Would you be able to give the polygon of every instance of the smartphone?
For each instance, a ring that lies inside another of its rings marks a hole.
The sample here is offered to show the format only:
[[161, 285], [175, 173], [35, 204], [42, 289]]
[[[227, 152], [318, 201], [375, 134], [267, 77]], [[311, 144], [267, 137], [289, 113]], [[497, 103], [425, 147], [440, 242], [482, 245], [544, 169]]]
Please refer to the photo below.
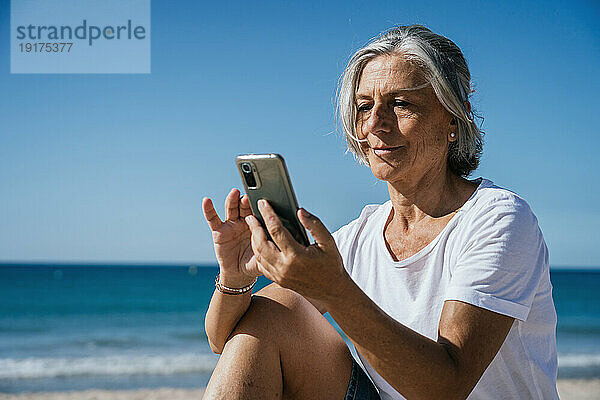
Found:
[[297, 217], [298, 205], [292, 185], [284, 159], [280, 154], [247, 154], [237, 156], [235, 160], [243, 185], [248, 196], [253, 214], [265, 228], [264, 221], [257, 207], [258, 200], [263, 199], [267, 200], [286, 228], [299, 243], [305, 246], [310, 244], [306, 231]]

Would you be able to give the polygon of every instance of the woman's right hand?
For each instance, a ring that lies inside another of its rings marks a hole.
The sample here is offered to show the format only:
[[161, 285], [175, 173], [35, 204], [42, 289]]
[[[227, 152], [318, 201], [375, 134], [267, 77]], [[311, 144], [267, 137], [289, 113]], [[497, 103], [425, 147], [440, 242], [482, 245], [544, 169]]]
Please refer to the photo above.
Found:
[[220, 282], [226, 286], [240, 288], [251, 284], [257, 276], [261, 275], [250, 243], [251, 233], [244, 218], [252, 213], [248, 197], [244, 195], [240, 200], [240, 190], [233, 188], [225, 199], [225, 221], [221, 221], [210, 199], [205, 197], [202, 203], [203, 213], [212, 232], [215, 254], [220, 267]]

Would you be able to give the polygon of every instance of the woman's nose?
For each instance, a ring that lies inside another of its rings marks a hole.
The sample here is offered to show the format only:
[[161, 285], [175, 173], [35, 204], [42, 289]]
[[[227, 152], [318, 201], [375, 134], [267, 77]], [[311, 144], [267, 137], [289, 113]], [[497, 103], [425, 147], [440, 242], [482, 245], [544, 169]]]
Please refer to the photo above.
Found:
[[364, 126], [364, 132], [365, 136], [370, 133], [375, 134], [388, 133], [391, 129], [391, 124], [392, 116], [393, 112], [384, 104], [378, 104], [373, 106], [373, 107]]

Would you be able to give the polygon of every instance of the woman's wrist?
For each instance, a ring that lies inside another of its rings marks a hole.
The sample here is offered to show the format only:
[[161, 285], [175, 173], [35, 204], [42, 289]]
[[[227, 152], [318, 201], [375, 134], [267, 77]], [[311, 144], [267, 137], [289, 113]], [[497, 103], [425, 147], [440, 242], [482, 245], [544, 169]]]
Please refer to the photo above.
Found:
[[257, 281], [257, 278], [254, 279], [251, 284], [243, 287], [229, 287], [225, 285], [220, 282], [220, 277], [218, 274], [215, 280], [215, 286], [218, 291], [224, 294], [229, 295], [242, 295], [247, 293], [251, 293], [251, 292]]
[[235, 274], [229, 274], [225, 272], [221, 271], [219, 274], [219, 283], [225, 287], [234, 288], [243, 288], [253, 284], [256, 280], [256, 277], [249, 276], [244, 274], [245, 275]]

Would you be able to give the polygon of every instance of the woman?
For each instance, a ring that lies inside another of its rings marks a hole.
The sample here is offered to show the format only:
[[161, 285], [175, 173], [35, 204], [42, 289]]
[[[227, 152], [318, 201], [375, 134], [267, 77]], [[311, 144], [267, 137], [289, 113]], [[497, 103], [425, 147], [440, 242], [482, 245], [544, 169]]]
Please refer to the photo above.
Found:
[[[234, 188], [226, 198], [226, 220], [221, 222], [208, 198], [203, 201], [203, 210], [212, 232], [221, 274], [206, 317], [206, 330], [212, 350], [222, 355], [207, 388], [205, 398], [394, 399], [556, 399], [556, 314], [552, 302], [547, 250], [536, 219], [525, 200], [483, 178], [472, 181], [465, 179], [477, 166], [481, 150], [481, 134], [475, 124], [468, 99], [470, 75], [462, 53], [453, 42], [421, 26], [393, 28], [355, 53], [344, 73], [339, 92], [339, 110], [349, 147], [377, 178], [387, 182], [391, 200], [383, 204], [366, 206], [358, 218], [331, 235], [318, 219], [301, 208], [299, 218], [317, 242], [307, 248], [294, 241], [265, 200], [258, 203], [273, 243], [251, 212], [247, 198]], [[321, 314], [328, 311], [351, 340], [359, 355], [354, 362], [344, 342]], [[250, 289], [260, 274], [276, 282], [251, 297]]]

